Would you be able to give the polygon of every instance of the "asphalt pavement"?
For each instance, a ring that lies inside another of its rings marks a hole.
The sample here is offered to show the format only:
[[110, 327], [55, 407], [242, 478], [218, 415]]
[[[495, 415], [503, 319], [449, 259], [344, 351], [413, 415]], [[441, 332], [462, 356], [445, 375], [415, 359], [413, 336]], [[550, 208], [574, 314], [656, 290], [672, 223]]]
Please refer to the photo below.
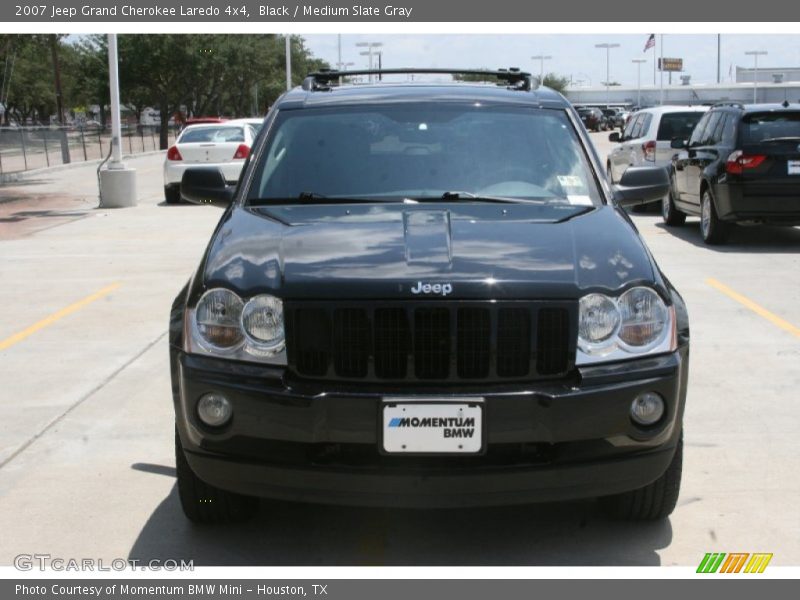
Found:
[[[192, 559], [202, 565], [697, 565], [706, 552], [772, 552], [774, 565], [800, 565], [800, 479], [796, 478], [796, 437], [800, 424], [800, 228], [739, 227], [726, 247], [705, 247], [695, 218], [679, 229], [664, 228], [657, 213], [632, 216], [660, 265], [687, 301], [692, 327], [692, 351], [685, 428], [686, 441], [683, 485], [678, 508], [667, 522], [630, 525], [607, 520], [592, 501], [501, 508], [427, 511], [353, 508], [264, 502], [257, 521], [235, 526], [194, 527], [184, 519], [178, 504], [174, 478], [173, 427], [166, 333], [170, 302], [194, 269], [221, 212], [214, 207], [163, 204], [160, 154], [128, 160], [138, 173], [139, 206], [131, 209], [99, 210], [92, 164], [41, 174], [36, 178], [0, 187], [0, 467], [0, 565], [10, 565], [17, 554], [45, 553], [66, 558]], [[607, 134], [592, 134], [601, 156], [608, 152]]]

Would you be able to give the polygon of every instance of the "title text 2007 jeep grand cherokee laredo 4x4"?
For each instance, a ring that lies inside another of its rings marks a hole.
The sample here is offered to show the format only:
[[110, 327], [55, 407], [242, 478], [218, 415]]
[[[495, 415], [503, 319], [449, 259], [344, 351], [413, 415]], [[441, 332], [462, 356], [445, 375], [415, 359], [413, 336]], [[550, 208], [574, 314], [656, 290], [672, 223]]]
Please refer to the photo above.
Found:
[[260, 497], [309, 502], [416, 507], [495, 505], [599, 496], [616, 516], [631, 519], [663, 519], [674, 509], [679, 489], [689, 345], [687, 310], [620, 206], [657, 200], [669, 191], [666, 171], [651, 167], [630, 168], [612, 188], [579, 118], [564, 98], [514, 69], [485, 73], [500, 83], [389, 83], [340, 86], [338, 72], [317, 73], [274, 103], [236, 187], [228, 187], [220, 173], [210, 168], [188, 169], [181, 183], [184, 198], [226, 207], [198, 269], [172, 306], [170, 345], [175, 412], [178, 485], [183, 510], [191, 520], [205, 522], [249, 517]]

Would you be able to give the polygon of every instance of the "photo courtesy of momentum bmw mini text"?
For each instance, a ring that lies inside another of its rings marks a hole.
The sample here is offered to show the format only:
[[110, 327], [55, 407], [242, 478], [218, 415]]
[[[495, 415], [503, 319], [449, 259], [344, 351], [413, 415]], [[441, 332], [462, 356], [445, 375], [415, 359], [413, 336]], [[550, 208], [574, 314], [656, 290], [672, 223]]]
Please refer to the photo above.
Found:
[[800, 488], [796, 470], [800, 336], [800, 8], [768, 0], [755, 7], [731, 0], [725, 9], [673, 0], [668, 24], [652, 5], [624, 0], [575, 7], [434, 0], [368, 4], [341, 1], [61, 0], [54, 3], [0, 5], [0, 416], [0, 598], [327, 598], [338, 600], [544, 595], [567, 598], [709, 594], [791, 597], [800, 573]]

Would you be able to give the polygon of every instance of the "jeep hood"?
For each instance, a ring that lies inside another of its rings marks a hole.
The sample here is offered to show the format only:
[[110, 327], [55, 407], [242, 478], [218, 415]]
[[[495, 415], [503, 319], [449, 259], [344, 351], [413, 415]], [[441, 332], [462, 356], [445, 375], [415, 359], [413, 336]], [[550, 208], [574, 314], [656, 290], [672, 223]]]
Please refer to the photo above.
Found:
[[378, 299], [415, 298], [576, 298], [590, 288], [616, 290], [635, 280], [653, 281], [655, 271], [649, 255], [630, 221], [612, 206], [598, 207], [585, 214], [576, 214], [587, 207], [551, 207], [534, 205], [474, 203], [409, 205], [389, 203], [362, 205], [301, 205], [231, 209], [225, 216], [209, 246], [203, 268], [203, 282], [207, 287], [228, 286], [241, 294], [272, 293], [289, 298], [371, 298]]

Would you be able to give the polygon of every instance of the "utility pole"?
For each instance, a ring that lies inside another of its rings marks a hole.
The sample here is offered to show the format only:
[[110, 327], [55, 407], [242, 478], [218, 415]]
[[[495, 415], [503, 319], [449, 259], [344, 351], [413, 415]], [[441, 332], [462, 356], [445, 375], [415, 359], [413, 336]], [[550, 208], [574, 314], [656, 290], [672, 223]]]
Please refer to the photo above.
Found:
[[530, 57], [533, 60], [540, 60], [540, 84], [543, 84], [544, 76], [544, 61], [552, 59], [552, 56], [548, 55], [538, 55]]
[[610, 49], [614, 48], [618, 48], [621, 44], [611, 43], [604, 43], [602, 44], [595, 44], [596, 48], [606, 49], [606, 68], [606, 79], [605, 83], [606, 91], [606, 98], [607, 104], [610, 104], [610, 94], [609, 90], [610, 78]]
[[717, 84], [721, 84], [721, 34], [717, 34]]
[[632, 62], [637, 64], [637, 107], [641, 109], [641, 65], [647, 62], [646, 59], [633, 59]]
[[55, 92], [57, 109], [58, 123], [63, 126], [63, 104], [61, 80], [60, 65], [58, 55], [58, 38], [57, 34], [50, 34], [50, 46], [54, 72]]
[[291, 53], [291, 39], [290, 34], [286, 34], [285, 39], [286, 70], [286, 87], [287, 91], [292, 89], [292, 80]]
[[754, 85], [753, 90], [753, 104], [757, 103], [758, 72], [758, 57], [769, 54], [767, 51], [757, 51], [746, 51], [744, 55], [750, 55], [754, 57], [754, 74], [753, 81]]

